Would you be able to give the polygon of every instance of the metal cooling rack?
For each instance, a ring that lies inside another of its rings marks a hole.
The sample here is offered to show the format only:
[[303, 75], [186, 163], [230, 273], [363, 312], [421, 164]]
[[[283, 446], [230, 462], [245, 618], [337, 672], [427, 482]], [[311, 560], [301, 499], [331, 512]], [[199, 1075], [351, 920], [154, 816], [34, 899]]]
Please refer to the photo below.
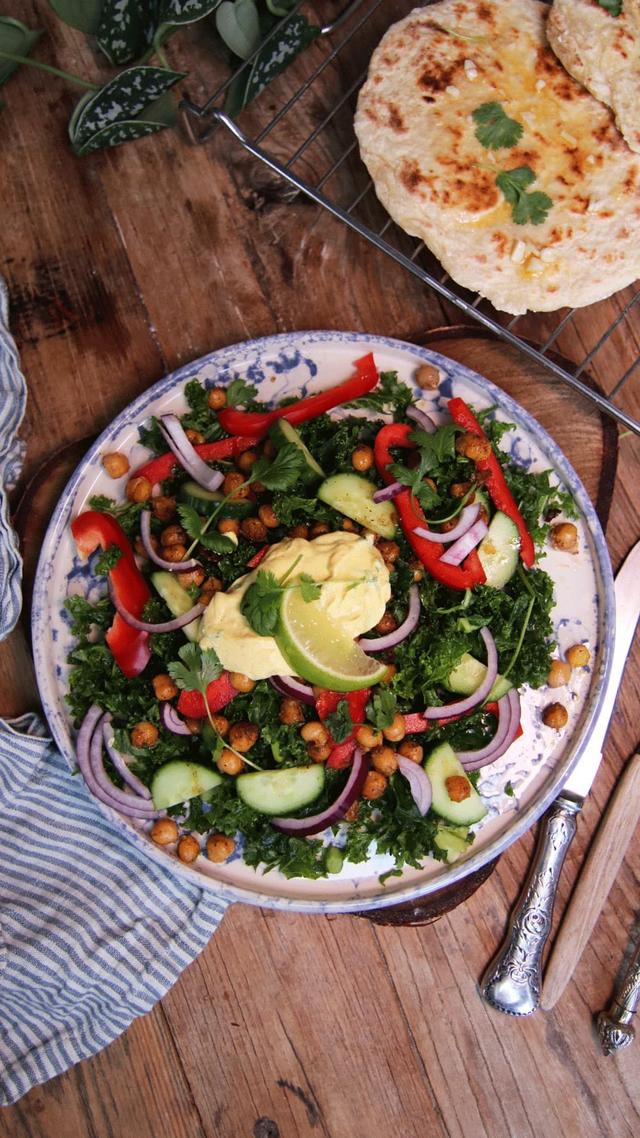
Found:
[[[511, 317], [496, 311], [486, 300], [457, 286], [420, 240], [413, 239], [398, 228], [377, 200], [372, 183], [360, 159], [352, 124], [358, 89], [365, 79], [370, 55], [386, 28], [409, 12], [416, 4], [399, 0], [355, 0], [330, 16], [317, 39], [268, 89], [269, 98], [261, 96], [234, 121], [223, 109], [227, 92], [242, 73], [248, 76], [260, 49], [234, 73], [213, 84], [213, 93], [201, 102], [185, 98], [183, 106], [191, 140], [202, 144], [223, 127], [246, 150], [290, 186], [288, 201], [302, 193], [324, 208], [435, 291], [445, 301], [526, 354], [634, 433], [640, 434], [640, 422], [624, 404], [633, 402], [631, 380], [640, 367], [640, 288], [630, 287], [612, 298], [619, 312], [609, 325], [610, 307], [596, 304], [584, 309], [564, 309], [557, 312]], [[305, 4], [303, 0], [271, 31], [270, 39]], [[605, 394], [590, 386], [589, 370], [595, 371]], [[283, 99], [275, 113], [265, 116], [266, 102]], [[556, 353], [561, 350], [579, 361], [572, 365]]]

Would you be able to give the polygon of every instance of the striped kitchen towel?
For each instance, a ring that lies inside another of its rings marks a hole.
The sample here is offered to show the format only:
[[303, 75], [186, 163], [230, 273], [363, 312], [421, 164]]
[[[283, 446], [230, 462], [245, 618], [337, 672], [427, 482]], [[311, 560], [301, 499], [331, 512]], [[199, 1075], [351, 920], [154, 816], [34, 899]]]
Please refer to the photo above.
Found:
[[[149, 859], [107, 819], [90, 795], [82, 779], [73, 776], [36, 715], [27, 715], [11, 722], [0, 719], [0, 1106], [14, 1102], [29, 1090], [105, 1047], [167, 992], [183, 970], [205, 946], [224, 913], [227, 902]], [[0, 640], [12, 630], [19, 615], [21, 562], [10, 525], [6, 496], [10, 481], [15, 481], [21, 455], [14, 438], [24, 412], [25, 388], [14, 345], [6, 327], [6, 293], [0, 279]]]

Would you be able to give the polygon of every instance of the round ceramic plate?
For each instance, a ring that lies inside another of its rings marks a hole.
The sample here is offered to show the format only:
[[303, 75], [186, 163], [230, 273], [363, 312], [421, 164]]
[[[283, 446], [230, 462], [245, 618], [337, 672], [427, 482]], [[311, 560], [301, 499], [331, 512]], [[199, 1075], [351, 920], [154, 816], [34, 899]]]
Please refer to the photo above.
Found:
[[155, 384], [126, 409], [98, 439], [69, 482], [53, 516], [43, 544], [33, 603], [33, 642], [37, 677], [44, 707], [53, 735], [71, 767], [75, 768], [74, 733], [66, 706], [67, 656], [73, 643], [63, 602], [69, 594], [80, 592], [92, 598], [105, 586], [76, 555], [68, 524], [94, 494], [114, 495], [114, 483], [105, 475], [99, 458], [104, 451], [128, 451], [138, 441], [138, 428], [150, 415], [187, 409], [183, 394], [185, 382], [196, 377], [208, 387], [242, 377], [255, 384], [264, 403], [333, 386], [351, 374], [355, 360], [372, 349], [379, 370], [397, 370], [400, 379], [413, 386], [416, 369], [425, 362], [438, 367], [441, 379], [437, 391], [415, 390], [420, 407], [444, 418], [447, 398], [461, 396], [476, 408], [495, 407], [495, 415], [515, 425], [501, 443], [517, 462], [533, 470], [548, 469], [570, 491], [579, 510], [579, 555], [548, 550], [542, 562], [555, 582], [554, 631], [561, 650], [579, 641], [589, 643], [591, 667], [575, 671], [562, 699], [569, 709], [569, 724], [560, 734], [542, 726], [539, 711], [550, 700], [548, 691], [526, 691], [523, 697], [523, 734], [501, 759], [483, 772], [480, 789], [490, 809], [468, 854], [450, 867], [428, 858], [419, 869], [410, 868], [380, 884], [379, 877], [392, 866], [391, 858], [374, 854], [362, 865], [345, 864], [340, 873], [321, 880], [288, 879], [274, 871], [264, 874], [245, 865], [239, 851], [226, 865], [214, 865], [202, 855], [193, 866], [182, 866], [173, 852], [157, 848], [148, 837], [143, 826], [102, 807], [128, 838], [156, 859], [232, 900], [308, 912], [343, 912], [378, 908], [423, 896], [477, 870], [524, 833], [557, 794], [583, 750], [600, 705], [611, 655], [614, 602], [609, 556], [596, 514], [578, 477], [551, 438], [522, 407], [486, 379], [442, 355], [395, 340], [358, 333], [304, 332], [279, 335], [228, 347], [184, 367]]

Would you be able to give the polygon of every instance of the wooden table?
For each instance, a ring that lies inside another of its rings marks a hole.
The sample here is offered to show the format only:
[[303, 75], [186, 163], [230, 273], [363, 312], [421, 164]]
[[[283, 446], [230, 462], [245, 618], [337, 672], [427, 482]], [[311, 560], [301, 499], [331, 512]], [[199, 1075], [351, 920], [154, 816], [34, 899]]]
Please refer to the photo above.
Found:
[[[591, 1017], [607, 1003], [637, 910], [640, 851], [634, 843], [574, 978], [554, 1012], [516, 1021], [491, 1011], [477, 996], [476, 982], [497, 944], [526, 870], [534, 839], [531, 833], [511, 847], [488, 882], [466, 903], [428, 928], [385, 928], [351, 916], [309, 917], [234, 905], [208, 947], [157, 1008], [105, 1051], [0, 1113], [0, 1135], [7, 1138], [129, 1138], [268, 1138], [401, 1136], [405, 1138], [578, 1138], [623, 1138], [640, 1133], [640, 1044], [606, 1060], [595, 1043]], [[65, 119], [76, 96], [56, 80], [23, 70], [3, 92], [9, 107], [0, 114], [2, 242], [0, 269], [11, 287], [13, 325], [29, 386], [29, 404], [23, 434], [29, 446], [23, 486], [58, 448], [96, 434], [125, 403], [169, 370], [220, 345], [291, 328], [356, 328], [410, 339], [458, 318], [410, 277], [307, 202], [285, 205], [255, 192], [262, 174], [230, 143], [194, 149], [172, 132], [82, 161], [72, 156], [65, 142]], [[524, 358], [494, 345], [457, 336], [440, 345], [503, 383], [544, 419], [592, 488], [601, 459], [599, 422], [577, 395], [554, 391]], [[563, 908], [597, 821], [624, 761], [637, 746], [640, 655], [636, 647], [628, 666], [603, 765], [583, 813], [562, 879], [558, 912]], [[607, 532], [614, 567], [638, 536], [638, 438], [621, 437]], [[0, 709], [7, 715], [38, 706], [25, 626], [0, 647]], [[83, 38], [58, 24], [47, 7], [25, 2], [12, 5], [12, 14], [50, 30], [39, 57], [72, 70], [96, 71]], [[592, 314], [584, 314], [568, 331], [559, 349], [575, 355]], [[619, 309], [618, 300], [597, 308], [605, 325]], [[629, 402], [640, 415], [640, 390]], [[552, 397], [564, 407], [551, 415]], [[606, 358], [598, 378], [607, 383]], [[58, 491], [51, 476], [48, 499]], [[625, 333], [638, 337], [639, 322]], [[176, 46], [172, 62], [184, 63]]]

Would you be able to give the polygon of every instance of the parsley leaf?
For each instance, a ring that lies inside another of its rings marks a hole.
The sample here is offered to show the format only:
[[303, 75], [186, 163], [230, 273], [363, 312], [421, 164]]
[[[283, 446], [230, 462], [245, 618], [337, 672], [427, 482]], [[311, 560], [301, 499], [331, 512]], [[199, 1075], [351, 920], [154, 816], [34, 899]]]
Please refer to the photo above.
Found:
[[[183, 428], [199, 431], [207, 442], [221, 437], [223, 433], [217, 417], [208, 404], [208, 392], [197, 379], [193, 379], [186, 383], [184, 393], [190, 409], [180, 420]], [[165, 441], [161, 453], [167, 449]]]
[[509, 797], [513, 797], [515, 792], [511, 781], [508, 781], [505, 785], [504, 789], [504, 793]]
[[321, 590], [321, 584], [315, 581], [309, 574], [301, 573], [298, 580], [302, 597], [305, 602], [312, 602], [319, 598]]
[[353, 722], [351, 718], [347, 701], [345, 699], [341, 699], [338, 704], [336, 710], [325, 717], [325, 723], [330, 732], [333, 739], [336, 743], [342, 743], [351, 735], [353, 728]]
[[507, 201], [512, 207], [512, 217], [516, 224], [524, 224], [528, 222], [539, 224], [545, 220], [549, 211], [553, 205], [552, 199], [541, 191], [527, 192], [527, 187], [536, 181], [536, 176], [529, 166], [522, 166], [505, 171], [501, 171], [496, 177], [496, 183]]
[[281, 447], [272, 460], [266, 457], [261, 458], [253, 465], [249, 481], [259, 481], [269, 490], [274, 491], [291, 489], [298, 483], [306, 463], [304, 455], [299, 447], [292, 443], [288, 443]]
[[362, 408], [382, 412], [393, 412], [401, 417], [405, 410], [413, 402], [414, 396], [410, 388], [404, 383], [398, 380], [397, 371], [380, 372], [378, 383], [372, 391], [346, 404], [347, 408]]
[[367, 718], [378, 731], [388, 727], [392, 724], [397, 708], [397, 703], [395, 695], [390, 690], [383, 690], [374, 695], [367, 705], [366, 710], [366, 714]]
[[103, 495], [93, 495], [89, 501], [89, 507], [99, 512], [108, 514], [117, 520], [127, 536], [131, 539], [139, 533], [139, 524], [140, 514], [147, 504], [130, 502], [118, 503], [113, 499]]
[[259, 570], [253, 583], [245, 593], [241, 602], [240, 611], [255, 633], [262, 636], [274, 636], [278, 625], [283, 591], [283, 587], [272, 572], [264, 570]]
[[114, 568], [122, 556], [122, 552], [118, 545], [111, 544], [98, 558], [94, 566], [94, 571], [97, 575], [106, 576], [112, 568]]
[[226, 402], [228, 406], [233, 407], [243, 406], [251, 402], [257, 393], [257, 387], [247, 382], [241, 378], [236, 378], [226, 387]]
[[478, 140], [485, 148], [494, 150], [502, 148], [510, 148], [515, 146], [522, 136], [523, 128], [519, 122], [509, 117], [505, 112], [501, 104], [497, 102], [488, 102], [482, 104], [472, 112], [472, 117], [476, 125], [475, 135]]
[[619, 17], [622, 11], [623, 4], [623, 0], [597, 0], [598, 4], [608, 12], [612, 16]]
[[213, 649], [202, 650], [197, 644], [187, 643], [179, 651], [180, 661], [173, 661], [168, 664], [167, 670], [171, 677], [180, 689], [189, 691], [196, 690], [205, 695], [208, 684], [220, 676], [222, 667], [216, 653]]
[[454, 425], [441, 426], [433, 435], [418, 429], [412, 432], [409, 438], [418, 445], [419, 464], [411, 469], [400, 463], [392, 463], [389, 468], [395, 479], [410, 488], [412, 493], [418, 500], [421, 506], [427, 511], [439, 503], [441, 497], [428, 483], [423, 481], [425, 476], [435, 471], [455, 456], [455, 437], [460, 428]]

